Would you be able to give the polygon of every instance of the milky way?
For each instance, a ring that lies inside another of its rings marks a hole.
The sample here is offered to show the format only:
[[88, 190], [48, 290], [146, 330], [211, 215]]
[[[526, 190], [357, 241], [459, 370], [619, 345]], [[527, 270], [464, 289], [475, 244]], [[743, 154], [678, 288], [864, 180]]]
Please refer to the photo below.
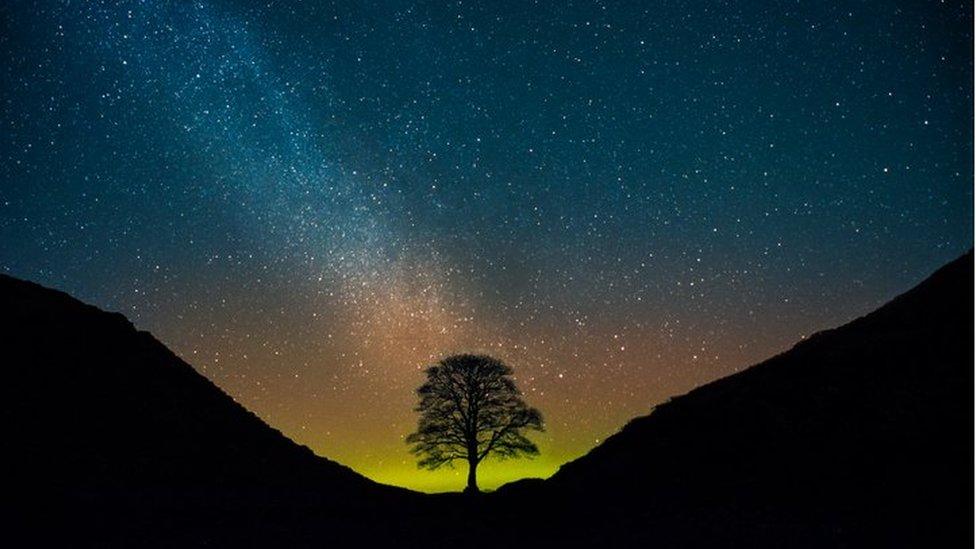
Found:
[[484, 2], [480, 3], [338, 2], [11, 2], [0, 6], [0, 269], [120, 312], [153, 333], [237, 400], [292, 438], [379, 481], [428, 490], [460, 488], [464, 471], [418, 472], [403, 440], [415, 424], [413, 391], [426, 364], [453, 351], [486, 351], [510, 362], [527, 397], [548, 419], [537, 460], [488, 464], [482, 476], [487, 488], [521, 476], [545, 476], [659, 402], [785, 349], [803, 337], [866, 313], [973, 245], [972, 12], [971, 3], [748, 3]]

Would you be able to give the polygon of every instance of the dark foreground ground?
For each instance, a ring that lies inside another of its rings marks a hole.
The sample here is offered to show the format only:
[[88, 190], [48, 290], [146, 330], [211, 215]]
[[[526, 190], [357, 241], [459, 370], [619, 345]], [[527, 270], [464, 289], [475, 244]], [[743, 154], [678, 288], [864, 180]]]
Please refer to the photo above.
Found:
[[105, 313], [57, 292], [8, 277], [0, 277], [0, 332], [4, 336], [3, 385], [8, 454], [12, 456], [7, 492], [13, 502], [11, 538], [33, 546], [114, 547], [449, 547], [646, 547], [948, 547], [972, 545], [973, 487], [973, 260], [971, 252], [877, 311], [840, 328], [819, 333], [784, 354], [661, 405], [546, 481], [523, 481], [475, 498], [456, 494], [426, 496], [376, 484], [291, 442], [224, 394], [149, 335], [135, 330], [121, 315]]

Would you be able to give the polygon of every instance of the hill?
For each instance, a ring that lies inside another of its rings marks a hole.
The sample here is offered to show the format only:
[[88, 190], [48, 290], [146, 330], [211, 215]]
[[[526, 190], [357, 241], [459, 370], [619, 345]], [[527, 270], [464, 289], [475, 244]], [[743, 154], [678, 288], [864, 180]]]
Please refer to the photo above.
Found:
[[376, 484], [288, 440], [234, 401], [145, 332], [139, 332], [121, 315], [102, 312], [59, 292], [0, 275], [0, 331], [4, 336], [3, 387], [9, 455], [13, 457], [8, 492], [17, 504], [14, 519], [35, 546], [223, 546], [605, 547], [903, 547], [972, 545], [973, 434], [973, 258], [972, 251], [876, 311], [839, 328], [818, 333], [779, 356], [675, 398], [632, 422], [585, 456], [565, 465], [550, 480], [525, 480], [476, 498], [453, 494], [426, 496]]
[[[410, 496], [407, 492], [377, 484], [290, 441], [232, 399], [146, 332], [137, 331], [122, 315], [104, 312], [56, 291], [10, 277], [0, 276], [0, 324], [4, 338], [3, 385], [8, 455], [12, 457], [12, 485], [25, 526], [37, 521], [31, 536], [61, 541], [63, 535], [77, 544], [135, 546], [158, 545], [224, 545], [236, 540], [301, 536], [303, 520], [314, 520], [337, 535], [359, 536], [356, 515]], [[342, 521], [319, 517], [342, 511]]]
[[677, 546], [968, 546], [972, 544], [973, 384], [973, 260], [972, 251], [876, 311], [839, 328], [819, 333], [784, 353], [737, 374], [706, 385], [657, 407], [650, 415], [636, 419], [585, 456], [567, 464], [540, 486], [499, 490], [499, 495], [521, 509], [546, 509], [540, 530], [544, 544], [585, 546], [594, 544]]

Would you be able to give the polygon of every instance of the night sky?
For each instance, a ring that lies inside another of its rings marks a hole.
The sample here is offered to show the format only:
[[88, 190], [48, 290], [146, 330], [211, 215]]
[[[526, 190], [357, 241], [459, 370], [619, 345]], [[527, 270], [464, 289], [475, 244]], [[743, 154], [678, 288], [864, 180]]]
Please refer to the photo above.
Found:
[[543, 454], [534, 460], [488, 463], [479, 471], [484, 488], [524, 476], [545, 476], [658, 403], [786, 349], [801, 338], [867, 313], [973, 245], [973, 109], [972, 4], [968, 2], [267, 2], [13, 2], [0, 4], [0, 271], [67, 291], [81, 299], [128, 316], [139, 328], [149, 330], [228, 393], [287, 436], [376, 480], [426, 490], [460, 489], [466, 467], [435, 473], [418, 470], [403, 439], [416, 425], [414, 390], [430, 362], [455, 351], [488, 352], [510, 363], [529, 404], [545, 413], [548, 432], [534, 436]]

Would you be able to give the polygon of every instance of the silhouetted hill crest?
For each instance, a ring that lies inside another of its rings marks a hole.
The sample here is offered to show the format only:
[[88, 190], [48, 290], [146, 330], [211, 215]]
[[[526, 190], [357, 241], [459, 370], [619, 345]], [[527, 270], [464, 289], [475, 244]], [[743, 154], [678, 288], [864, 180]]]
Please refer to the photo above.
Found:
[[[29, 465], [37, 470], [50, 455], [53, 476], [62, 484], [77, 481], [91, 484], [161, 482], [199, 486], [243, 483], [267, 486], [326, 484], [329, 490], [387, 490], [344, 466], [315, 455], [309, 448], [290, 441], [201, 375], [147, 332], [139, 331], [121, 314], [102, 311], [61, 292], [0, 274], [0, 312], [9, 360], [5, 369], [9, 408], [21, 414], [18, 445], [33, 450]], [[45, 425], [60, 425], [61, 435], [46, 437]]]
[[947, 546], [971, 538], [973, 334], [972, 251], [882, 307], [839, 328], [819, 332], [767, 361], [674, 398], [631, 422], [586, 455], [564, 466], [550, 480], [524, 479], [475, 500], [457, 494], [425, 497], [378, 485], [293, 443], [235, 402], [145, 332], [138, 332], [122, 315], [102, 312], [59, 292], [0, 275], [0, 324], [11, 358], [3, 365], [5, 400], [17, 419], [10, 426], [15, 483], [29, 485], [19, 500], [27, 522], [38, 521], [35, 532], [69, 536], [72, 546], [319, 546], [329, 542], [352, 546], [442, 546], [495, 547], [501, 539], [516, 547], [618, 546], [701, 547]]
[[[838, 328], [818, 332], [787, 351], [750, 368], [695, 389], [656, 407], [651, 414], [635, 419], [584, 456], [564, 465], [539, 490], [511, 490], [526, 498], [534, 494], [549, 501], [601, 500], [603, 518], [624, 522], [637, 533], [642, 527], [632, 521], [644, 515], [684, 526], [660, 526], [655, 538], [667, 538], [676, 528], [698, 533], [691, 539], [716, 541], [724, 528], [733, 531], [751, 522], [764, 524], [765, 537], [782, 540], [784, 535], [807, 536], [801, 545], [814, 546], [877, 543], [901, 546], [967, 535], [963, 528], [971, 516], [971, 493], [959, 479], [971, 477], [972, 443], [973, 256], [971, 251], [880, 308]], [[705, 527], [682, 523], [690, 517], [716, 516]], [[938, 523], [956, 528], [933, 533]], [[740, 543], [760, 543], [762, 539], [741, 539]]]

